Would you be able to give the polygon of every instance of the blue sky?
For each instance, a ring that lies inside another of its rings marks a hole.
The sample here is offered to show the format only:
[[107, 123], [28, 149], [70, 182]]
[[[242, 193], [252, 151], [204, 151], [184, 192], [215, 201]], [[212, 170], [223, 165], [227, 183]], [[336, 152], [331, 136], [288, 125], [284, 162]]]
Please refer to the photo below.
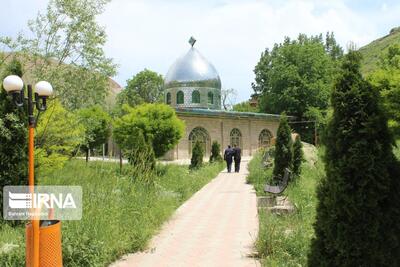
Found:
[[[304, 1], [294, 0], [283, 1], [273, 0], [205, 0], [201, 1], [187, 0], [113, 0], [107, 7], [105, 13], [98, 18], [98, 22], [106, 28], [108, 39], [105, 49], [107, 56], [112, 57], [119, 66], [118, 73], [115, 80], [124, 86], [127, 79], [139, 71], [147, 68], [165, 75], [172, 63], [189, 49], [187, 41], [192, 34], [197, 40], [196, 47], [218, 70], [224, 88], [235, 88], [237, 92], [236, 102], [245, 100], [252, 94], [251, 83], [254, 79], [253, 69], [264, 49], [282, 41], [284, 36], [296, 37], [299, 33], [316, 34], [334, 31], [338, 41], [344, 48], [350, 41], [362, 46], [388, 33], [390, 29], [400, 25], [400, 2], [391, 0], [384, 1], [360, 0], [308, 0]], [[48, 0], [1, 0], [1, 5], [4, 9], [0, 18], [0, 36], [14, 36], [21, 31], [28, 34], [27, 21], [34, 18], [38, 11], [45, 9]]]

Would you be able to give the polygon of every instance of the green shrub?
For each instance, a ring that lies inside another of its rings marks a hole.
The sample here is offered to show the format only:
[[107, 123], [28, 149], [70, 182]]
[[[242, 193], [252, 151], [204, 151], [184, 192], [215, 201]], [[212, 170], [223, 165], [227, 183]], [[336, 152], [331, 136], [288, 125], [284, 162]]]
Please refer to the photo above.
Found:
[[295, 141], [293, 145], [293, 174], [298, 177], [301, 173], [301, 166], [304, 159], [304, 157], [302, 147], [301, 139], [299, 135], [297, 135]]
[[66, 110], [58, 100], [54, 99], [49, 101], [48, 109], [40, 115], [36, 128], [35, 145], [35, 162], [40, 172], [50, 172], [57, 169], [61, 169], [69, 158], [73, 156], [80, 143], [83, 143], [85, 132], [84, 126], [79, 121], [77, 116], [73, 113]]
[[[5, 91], [2, 85], [0, 87], [0, 207], [2, 207], [3, 194], [3, 186], [10, 185], [25, 185], [28, 183], [27, 174], [27, 117], [25, 111], [25, 109], [17, 108], [12, 99]], [[0, 78], [10, 75], [17, 75], [22, 77], [22, 71], [21, 64], [16, 60], [12, 60], [0, 76]], [[2, 208], [1, 209], [0, 214], [2, 214]]]
[[216, 141], [213, 141], [212, 145], [211, 150], [210, 162], [219, 162], [223, 160], [221, 154], [220, 144]]
[[325, 162], [326, 176], [322, 181], [318, 189], [318, 199], [317, 214], [315, 226], [315, 238], [312, 243], [309, 259], [309, 266], [400, 266], [400, 193], [400, 170], [399, 163], [395, 158], [392, 151], [394, 142], [389, 130], [386, 116], [383, 111], [380, 102], [379, 92], [372, 87], [369, 82], [364, 80], [360, 72], [360, 56], [358, 52], [350, 51], [346, 56], [342, 66], [341, 74], [336, 81], [331, 100], [333, 108], [333, 115], [327, 129]]
[[291, 134], [291, 130], [289, 125], [285, 114], [282, 114], [277, 132], [277, 137], [275, 147], [275, 153], [274, 164], [273, 175], [276, 177], [283, 177], [284, 172], [285, 168], [291, 169], [292, 167], [293, 151]]
[[196, 169], [201, 167], [203, 163], [204, 152], [200, 142], [198, 141], [196, 141], [194, 146], [192, 150], [192, 155], [191, 160], [190, 169]]
[[141, 129], [142, 132], [146, 141], [151, 143], [155, 154], [156, 158], [163, 156], [166, 152], [175, 147], [179, 140], [183, 136], [184, 130], [184, 124], [176, 115], [174, 109], [164, 104], [143, 104], [134, 108], [124, 105], [124, 107], [126, 114], [117, 119], [114, 126], [115, 130], [121, 134], [126, 135], [134, 128]]

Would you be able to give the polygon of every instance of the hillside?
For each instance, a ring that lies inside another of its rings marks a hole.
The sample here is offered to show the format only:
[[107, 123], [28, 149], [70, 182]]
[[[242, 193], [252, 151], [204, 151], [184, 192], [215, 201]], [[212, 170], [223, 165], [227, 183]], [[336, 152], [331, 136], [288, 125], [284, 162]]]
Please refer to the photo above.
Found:
[[400, 27], [396, 27], [391, 30], [389, 34], [373, 41], [367, 45], [359, 49], [363, 56], [362, 72], [365, 76], [375, 70], [378, 66], [380, 56], [383, 51], [393, 44], [400, 44]]
[[[117, 94], [121, 92], [122, 88], [117, 82], [110, 77], [108, 78], [109, 88], [108, 93], [105, 100], [106, 105], [110, 108], [114, 106], [116, 102], [116, 100]], [[21, 62], [23, 66], [24, 74], [23, 78], [25, 82], [33, 83], [31, 75], [32, 62], [26, 59], [26, 57], [21, 56], [17, 54], [17, 59]], [[0, 69], [3, 62], [8, 62], [16, 55], [13, 53], [4, 52], [0, 51]], [[52, 60], [51, 64], [55, 63]]]

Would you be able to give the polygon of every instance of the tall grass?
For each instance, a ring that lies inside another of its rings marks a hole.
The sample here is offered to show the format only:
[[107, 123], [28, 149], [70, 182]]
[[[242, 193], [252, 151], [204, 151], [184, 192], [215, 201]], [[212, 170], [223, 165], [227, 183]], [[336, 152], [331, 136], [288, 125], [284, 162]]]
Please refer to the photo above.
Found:
[[263, 189], [266, 183], [272, 181], [272, 173], [273, 167], [268, 168], [264, 168], [262, 165], [262, 157], [263, 157], [261, 152], [260, 152], [256, 154], [255, 155], [249, 163], [249, 173], [247, 177], [247, 182], [252, 184], [254, 186], [257, 196], [265, 195], [264, 191]]
[[[73, 159], [63, 169], [44, 176], [40, 181], [40, 185], [81, 185], [83, 190], [83, 218], [79, 221], [66, 221], [62, 223], [63, 247], [63, 254], [64, 266], [105, 266], [114, 261], [124, 254], [144, 249], [148, 241], [156, 232], [164, 221], [168, 219], [175, 209], [219, 173], [223, 168], [221, 164], [212, 164], [195, 171], [189, 171], [187, 166], [168, 165], [164, 166], [157, 166], [157, 174], [154, 183], [150, 185], [133, 179], [129, 176], [119, 173], [118, 163], [92, 162], [87, 163]], [[20, 246], [7, 253], [0, 253], [0, 266], [24, 266], [24, 227], [12, 228], [3, 224], [0, 229], [0, 247], [6, 244], [14, 244]]]
[[[296, 208], [295, 213], [286, 215], [273, 214], [269, 212], [260, 210], [259, 217], [260, 228], [256, 246], [261, 261], [264, 266], [306, 266], [308, 252], [311, 239], [313, 236], [313, 225], [317, 200], [316, 195], [316, 186], [321, 177], [324, 175], [323, 163], [319, 160], [315, 166], [311, 166], [307, 163], [303, 163], [303, 170], [301, 176], [289, 185], [284, 194]], [[253, 183], [258, 195], [265, 195], [262, 189], [266, 182], [271, 180], [272, 170], [260, 170], [261, 155], [257, 155], [250, 163], [249, 169], [250, 173], [248, 178], [249, 182]]]

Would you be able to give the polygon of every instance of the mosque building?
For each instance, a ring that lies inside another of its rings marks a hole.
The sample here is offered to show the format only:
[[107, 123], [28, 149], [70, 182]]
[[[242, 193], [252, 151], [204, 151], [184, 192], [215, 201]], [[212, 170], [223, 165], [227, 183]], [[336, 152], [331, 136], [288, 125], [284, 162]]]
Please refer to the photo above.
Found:
[[202, 144], [206, 158], [210, 155], [212, 142], [217, 141], [223, 149], [230, 145], [236, 145], [241, 147], [243, 156], [250, 156], [261, 147], [269, 146], [273, 137], [276, 136], [276, 132], [279, 124], [279, 115], [260, 113], [227, 111], [221, 109], [221, 80], [217, 71], [211, 63], [194, 47], [195, 39], [191, 38], [189, 41], [191, 47], [187, 53], [178, 59], [169, 69], [164, 80], [165, 98], [165, 102], [176, 110], [177, 116], [185, 122], [185, 133], [175, 148], [168, 152], [164, 158], [168, 160], [187, 159], [191, 157], [192, 149], [196, 140]]

